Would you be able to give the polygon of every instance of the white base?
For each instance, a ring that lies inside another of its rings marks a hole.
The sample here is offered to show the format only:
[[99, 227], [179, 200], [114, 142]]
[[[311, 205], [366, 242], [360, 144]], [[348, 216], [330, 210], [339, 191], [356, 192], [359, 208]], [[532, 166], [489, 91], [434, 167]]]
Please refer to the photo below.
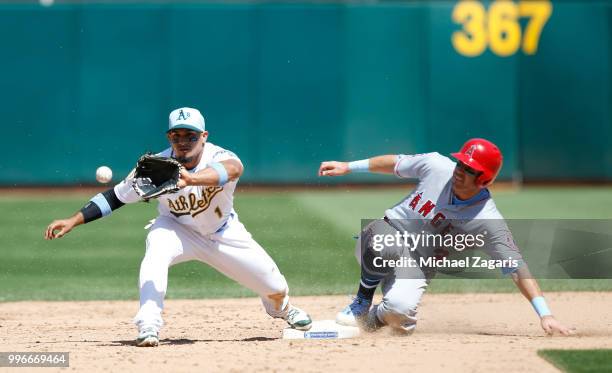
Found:
[[282, 339], [337, 339], [358, 337], [359, 333], [359, 329], [357, 327], [345, 326], [337, 324], [334, 320], [321, 320], [319, 321], [313, 321], [311, 329], [307, 331], [302, 331], [290, 328], [283, 329]]

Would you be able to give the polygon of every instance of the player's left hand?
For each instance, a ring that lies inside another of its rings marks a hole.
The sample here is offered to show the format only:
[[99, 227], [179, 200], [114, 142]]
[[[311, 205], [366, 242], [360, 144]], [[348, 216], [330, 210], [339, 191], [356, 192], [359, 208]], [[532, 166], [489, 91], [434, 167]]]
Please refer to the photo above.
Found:
[[560, 334], [565, 336], [569, 336], [575, 334], [575, 330], [569, 328], [565, 326], [557, 320], [551, 315], [547, 316], [541, 317], [541, 327], [548, 335], [552, 335], [556, 332]]
[[177, 183], [177, 186], [182, 189], [183, 188], [191, 184], [191, 174], [186, 170], [181, 168], [179, 176], [180, 177]]

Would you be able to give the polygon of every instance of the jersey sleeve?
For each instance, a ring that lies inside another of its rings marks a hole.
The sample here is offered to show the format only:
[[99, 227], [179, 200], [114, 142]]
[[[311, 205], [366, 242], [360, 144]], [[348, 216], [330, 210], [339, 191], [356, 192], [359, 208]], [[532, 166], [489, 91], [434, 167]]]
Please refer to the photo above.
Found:
[[516, 266], [509, 266], [501, 268], [503, 274], [507, 275], [516, 271], [520, 268], [525, 265], [521, 252], [515, 242], [511, 232], [504, 221], [496, 221], [493, 228], [488, 232], [483, 249], [492, 259], [499, 260], [504, 260], [515, 261]]
[[219, 162], [232, 159], [236, 160], [242, 164], [241, 160], [239, 158], [236, 154], [229, 150], [224, 149], [218, 146], [212, 156], [212, 161], [215, 162]]
[[126, 204], [141, 201], [141, 199], [132, 186], [132, 182], [134, 177], [135, 170], [132, 170], [128, 176], [114, 187], [114, 191], [118, 199], [122, 202]]
[[415, 178], [420, 179], [427, 175], [427, 174], [443, 165], [442, 163], [445, 158], [436, 152], [429, 153], [410, 155], [399, 154], [394, 170], [395, 175], [401, 178]]

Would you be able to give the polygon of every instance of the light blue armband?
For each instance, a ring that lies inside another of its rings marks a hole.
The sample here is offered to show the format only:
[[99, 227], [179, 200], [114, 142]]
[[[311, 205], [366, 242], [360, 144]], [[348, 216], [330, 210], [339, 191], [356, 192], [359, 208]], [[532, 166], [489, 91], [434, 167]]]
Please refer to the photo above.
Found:
[[353, 172], [369, 172], [369, 159], [365, 159], [363, 160], [353, 161], [348, 163], [348, 165], [349, 169]]
[[102, 193], [97, 193], [90, 201], [92, 202], [98, 206], [101, 212], [103, 217], [107, 216], [111, 214], [112, 210], [108, 202], [104, 196], [103, 197]]
[[546, 302], [543, 296], [539, 296], [532, 299], [531, 303], [538, 314], [541, 317], [552, 315], [552, 314], [546, 303]]
[[218, 185], [221, 186], [225, 185], [228, 182], [229, 178], [227, 171], [223, 165], [223, 164], [216, 162], [214, 163], [210, 163], [208, 166], [212, 168], [218, 173], [219, 179]]

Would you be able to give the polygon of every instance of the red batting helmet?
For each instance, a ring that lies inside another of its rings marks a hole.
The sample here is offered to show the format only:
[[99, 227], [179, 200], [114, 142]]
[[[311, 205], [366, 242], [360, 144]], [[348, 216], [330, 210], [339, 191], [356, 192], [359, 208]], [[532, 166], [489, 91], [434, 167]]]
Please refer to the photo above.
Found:
[[502, 166], [503, 157], [498, 147], [490, 141], [480, 138], [475, 138], [467, 141], [458, 153], [452, 153], [451, 155], [461, 162], [474, 169], [482, 172], [475, 181], [479, 186], [484, 187], [491, 184], [498, 174]]

